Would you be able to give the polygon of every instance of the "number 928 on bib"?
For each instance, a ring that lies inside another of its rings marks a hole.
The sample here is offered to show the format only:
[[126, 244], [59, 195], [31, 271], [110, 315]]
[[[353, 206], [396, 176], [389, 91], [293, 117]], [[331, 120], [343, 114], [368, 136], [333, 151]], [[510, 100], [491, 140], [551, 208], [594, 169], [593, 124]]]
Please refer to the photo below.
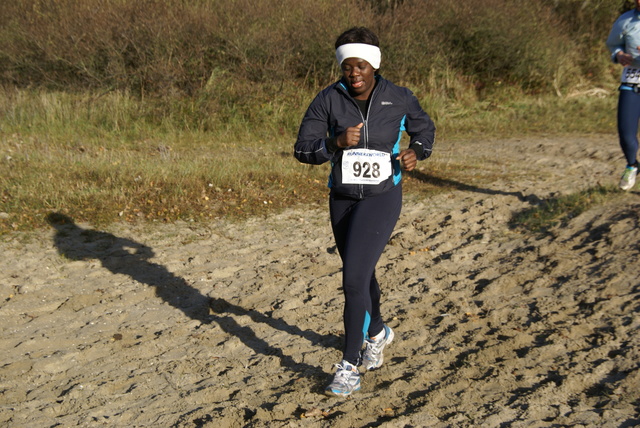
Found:
[[345, 184], [378, 184], [386, 180], [392, 173], [391, 155], [385, 152], [367, 149], [351, 149], [343, 151], [341, 168], [342, 172], [342, 182]]

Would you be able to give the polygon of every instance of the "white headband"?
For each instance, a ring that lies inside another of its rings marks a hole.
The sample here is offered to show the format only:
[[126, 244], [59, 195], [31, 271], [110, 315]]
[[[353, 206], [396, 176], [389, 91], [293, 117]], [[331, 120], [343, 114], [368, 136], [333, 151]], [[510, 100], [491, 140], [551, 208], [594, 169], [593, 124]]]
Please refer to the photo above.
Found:
[[343, 61], [348, 58], [360, 58], [365, 60], [371, 64], [374, 69], [379, 69], [381, 60], [381, 51], [377, 46], [359, 43], [352, 43], [339, 46], [336, 50], [336, 57], [339, 64], [342, 64]]

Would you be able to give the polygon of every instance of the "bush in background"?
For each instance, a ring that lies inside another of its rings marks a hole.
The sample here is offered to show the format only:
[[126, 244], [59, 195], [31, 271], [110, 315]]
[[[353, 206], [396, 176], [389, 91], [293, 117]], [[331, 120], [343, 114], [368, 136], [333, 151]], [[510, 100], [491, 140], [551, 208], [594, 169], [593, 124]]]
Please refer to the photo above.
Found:
[[425, 83], [450, 71], [477, 89], [511, 84], [528, 92], [554, 91], [585, 79], [597, 83], [606, 78], [606, 54], [603, 50], [604, 39], [622, 4], [621, 0], [542, 0], [538, 2], [507, 0], [477, 0], [473, 2], [452, 0], [348, 0], [338, 6], [332, 1], [301, 2], [292, 0], [229, 0], [225, 1], [187, 0], [14, 0], [0, 9], [0, 78], [3, 83], [23, 86], [32, 85], [69, 90], [96, 88], [104, 90], [125, 89], [139, 95], [198, 95], [211, 81], [227, 74], [234, 84], [227, 89], [241, 97], [256, 90], [257, 84], [288, 92], [293, 91], [297, 85], [323, 86], [336, 77], [332, 43], [340, 32], [352, 25], [366, 25], [380, 33], [384, 51], [386, 73], [392, 78]]

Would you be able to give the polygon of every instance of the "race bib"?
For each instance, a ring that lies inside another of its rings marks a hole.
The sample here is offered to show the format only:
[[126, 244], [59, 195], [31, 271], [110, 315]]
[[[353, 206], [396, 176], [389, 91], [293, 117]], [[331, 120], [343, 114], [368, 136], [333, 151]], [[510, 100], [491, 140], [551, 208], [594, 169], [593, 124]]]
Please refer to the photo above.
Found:
[[379, 184], [391, 176], [392, 170], [391, 155], [385, 152], [367, 149], [352, 149], [343, 151], [342, 160], [342, 182], [345, 184], [369, 184], [374, 185]]
[[628, 66], [623, 69], [621, 77], [621, 83], [634, 84], [640, 84], [640, 68], [630, 67]]

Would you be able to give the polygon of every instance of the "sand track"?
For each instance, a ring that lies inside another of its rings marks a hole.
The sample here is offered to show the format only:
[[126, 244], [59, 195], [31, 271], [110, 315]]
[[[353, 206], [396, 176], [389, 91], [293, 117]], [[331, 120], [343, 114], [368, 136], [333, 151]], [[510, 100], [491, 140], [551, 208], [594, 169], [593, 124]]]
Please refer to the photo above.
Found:
[[455, 182], [455, 190], [427, 200], [407, 199], [398, 225], [377, 269], [384, 296], [383, 313], [397, 334], [381, 369], [364, 374], [362, 390], [350, 400], [331, 399], [321, 394], [340, 355], [342, 301], [340, 264], [332, 241], [325, 207], [313, 207], [237, 224], [221, 221], [205, 225], [176, 224], [139, 227], [116, 225], [102, 232], [87, 225], [70, 224], [27, 236], [15, 235], [0, 244], [0, 317], [0, 425], [12, 427], [34, 426], [335, 427], [387, 426], [392, 427], [545, 427], [549, 426], [628, 427], [640, 424], [640, 193], [636, 190], [574, 218], [567, 225], [541, 237], [523, 234], [508, 227], [513, 215], [551, 197], [617, 181], [622, 159], [615, 137], [530, 138], [441, 145], [438, 156], [467, 160], [475, 168], [504, 168], [502, 178], [482, 188]]

